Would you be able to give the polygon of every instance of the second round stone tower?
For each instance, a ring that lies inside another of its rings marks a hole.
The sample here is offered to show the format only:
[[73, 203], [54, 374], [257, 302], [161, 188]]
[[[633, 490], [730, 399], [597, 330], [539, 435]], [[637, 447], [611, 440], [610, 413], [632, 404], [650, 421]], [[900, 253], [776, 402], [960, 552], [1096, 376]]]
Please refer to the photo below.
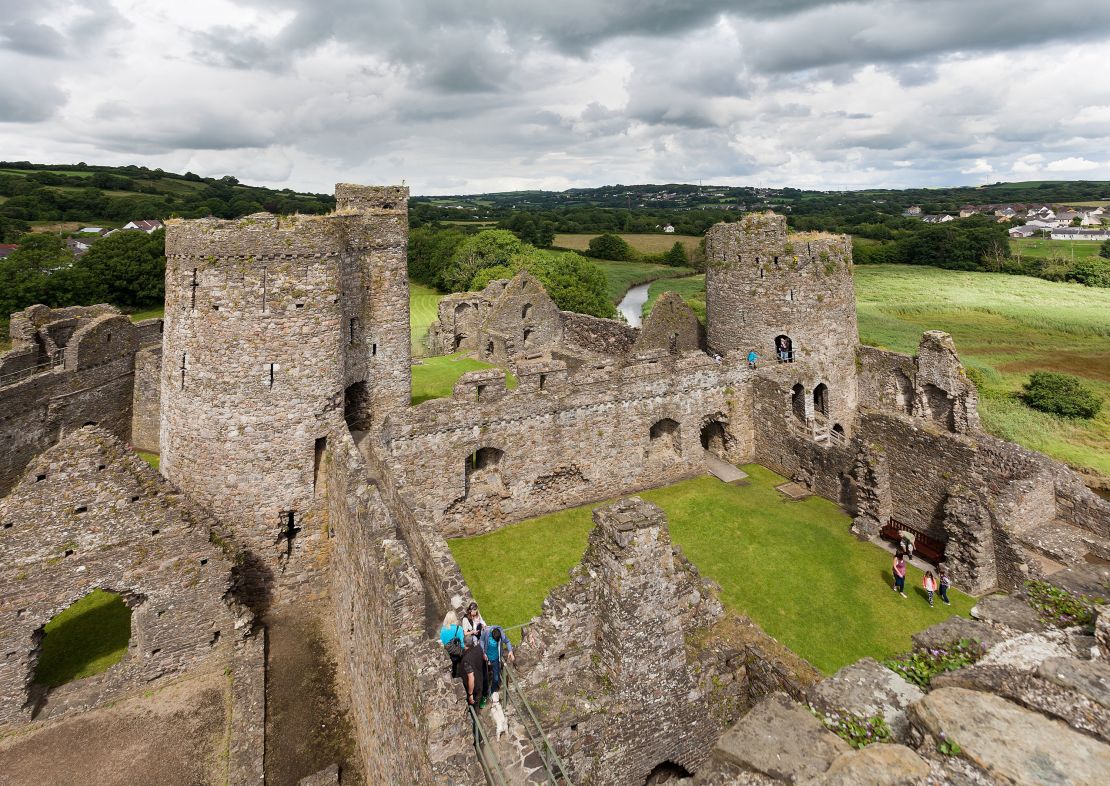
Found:
[[410, 389], [407, 263], [407, 188], [337, 185], [337, 210], [330, 215], [282, 217], [264, 213], [233, 220], [170, 221], [167, 227], [166, 309], [161, 388], [161, 472], [232, 527], [263, 569], [295, 577], [314, 561], [307, 558], [323, 527], [310, 526], [319, 509], [320, 468], [330, 438], [342, 415], [352, 430], [374, 431], [391, 410], [409, 406]]
[[707, 338], [709, 346], [718, 353], [756, 351], [760, 368], [776, 367], [776, 375], [827, 397], [823, 403], [828, 415], [844, 422], [851, 419], [857, 404], [855, 359], [858, 335], [850, 237], [823, 233], [788, 233], [786, 217], [769, 212], [745, 215], [739, 222], [716, 224], [706, 234], [706, 284]]

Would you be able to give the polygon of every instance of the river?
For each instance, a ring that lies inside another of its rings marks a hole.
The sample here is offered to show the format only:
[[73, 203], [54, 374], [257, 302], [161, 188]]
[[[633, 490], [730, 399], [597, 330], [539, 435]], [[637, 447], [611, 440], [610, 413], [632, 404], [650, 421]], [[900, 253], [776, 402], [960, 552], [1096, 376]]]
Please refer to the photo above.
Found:
[[642, 309], [648, 298], [649, 283], [634, 286], [629, 289], [618, 305], [618, 310], [632, 327], [641, 327]]

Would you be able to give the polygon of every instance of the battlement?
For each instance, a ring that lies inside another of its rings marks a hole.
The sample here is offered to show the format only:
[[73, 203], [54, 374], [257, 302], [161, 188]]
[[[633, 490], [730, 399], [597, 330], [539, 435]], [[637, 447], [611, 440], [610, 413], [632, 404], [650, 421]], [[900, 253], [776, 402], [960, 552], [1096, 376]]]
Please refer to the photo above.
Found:
[[340, 183], [334, 187], [338, 213], [351, 210], [362, 212], [405, 214], [407, 210], [409, 191], [408, 186], [371, 186], [346, 183]]

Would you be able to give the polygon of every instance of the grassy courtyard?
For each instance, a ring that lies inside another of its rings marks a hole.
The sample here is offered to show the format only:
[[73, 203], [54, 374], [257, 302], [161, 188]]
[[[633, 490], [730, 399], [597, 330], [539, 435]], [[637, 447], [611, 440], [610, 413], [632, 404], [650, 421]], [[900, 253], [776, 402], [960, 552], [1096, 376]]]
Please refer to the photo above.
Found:
[[[421, 364], [412, 366], [412, 384], [411, 403], [415, 405], [431, 399], [450, 397], [455, 384], [462, 375], [470, 371], [494, 368], [491, 364], [469, 358], [462, 353], [457, 353], [452, 355], [424, 358]], [[511, 389], [517, 387], [517, 379], [510, 373], [506, 373], [506, 386]]]
[[118, 594], [96, 589], [61, 612], [46, 624], [35, 674], [35, 683], [52, 687], [103, 672], [120, 661], [125, 656], [130, 633], [131, 613]]
[[[762, 466], [748, 465], [749, 485], [729, 485], [707, 476], [644, 492], [640, 496], [662, 507], [668, 516], [672, 538], [704, 575], [721, 584], [721, 599], [728, 607], [757, 621], [767, 632], [827, 674], [864, 656], [882, 657], [908, 650], [911, 634], [957, 613], [966, 615], [975, 601], [962, 593], [952, 592], [953, 607], [929, 607], [920, 588], [921, 573], [911, 568], [907, 582], [909, 599], [903, 599], [889, 589], [890, 556], [883, 550], [855, 539], [848, 531], [849, 520], [834, 503], [816, 497], [794, 502], [773, 489], [784, 480]], [[540, 611], [542, 600], [551, 589], [567, 580], [568, 571], [581, 559], [591, 526], [591, 505], [544, 516], [477, 537], [453, 540], [448, 543], [488, 621], [509, 626], [525, 622]]]

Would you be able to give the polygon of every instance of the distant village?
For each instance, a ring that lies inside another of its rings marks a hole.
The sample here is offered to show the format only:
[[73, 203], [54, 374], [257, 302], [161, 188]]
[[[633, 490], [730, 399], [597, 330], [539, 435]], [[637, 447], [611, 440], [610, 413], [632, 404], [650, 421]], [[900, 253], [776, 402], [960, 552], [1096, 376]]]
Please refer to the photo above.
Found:
[[1015, 223], [1008, 231], [1010, 238], [1026, 238], [1036, 236], [1047, 236], [1054, 240], [1085, 240], [1102, 241], [1110, 239], [1110, 227], [1105, 222], [1110, 219], [1103, 206], [1073, 206], [1042, 204], [1012, 204], [964, 205], [957, 216], [949, 214], [924, 214], [921, 207], [913, 206], [902, 212], [904, 216], [919, 219], [926, 223], [938, 224], [976, 215], [991, 217], [1001, 223]]
[[[73, 253], [74, 257], [79, 257], [86, 253], [97, 239], [111, 235], [121, 231], [139, 231], [149, 234], [164, 227], [163, 221], [153, 219], [131, 220], [118, 229], [109, 229], [91, 226], [79, 229], [70, 237], [66, 239], [66, 246]], [[0, 244], [0, 259], [7, 257], [19, 248], [19, 244]]]

